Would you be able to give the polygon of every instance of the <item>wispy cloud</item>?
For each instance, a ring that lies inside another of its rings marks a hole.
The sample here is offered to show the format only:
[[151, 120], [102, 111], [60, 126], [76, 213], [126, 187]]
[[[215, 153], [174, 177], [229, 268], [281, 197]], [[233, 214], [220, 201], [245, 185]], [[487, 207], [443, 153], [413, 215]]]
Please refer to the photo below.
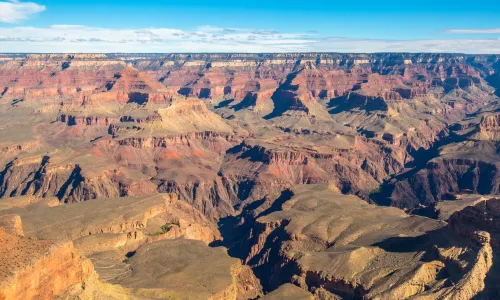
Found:
[[6, 2], [0, 0], [0, 23], [16, 23], [25, 20], [29, 18], [33, 15], [42, 12], [47, 8], [43, 5], [41, 5], [31, 2], [21, 2], [17, 0], [11, 0]]
[[48, 28], [26, 27], [0, 28], [0, 47], [9, 52], [143, 52], [272, 52], [302, 51], [313, 50], [310, 46], [314, 42], [308, 34], [296, 33], [281, 33], [252, 29], [230, 28], [222, 28], [211, 26], [198, 27], [195, 31], [187, 31], [178, 29], [162, 28], [118, 29], [88, 27], [79, 25], [54, 25]]
[[445, 31], [446, 33], [457, 34], [500, 34], [500, 28], [491, 28], [489, 29], [452, 29]]
[[430, 40], [386, 40], [366, 39], [332, 38], [322, 37], [315, 33], [287, 33], [251, 28], [223, 28], [212, 26], [202, 26], [193, 31], [168, 28], [147, 28], [125, 29], [96, 28], [79, 25], [54, 25], [48, 28], [26, 27], [0, 28], [0, 49], [5, 52], [312, 52], [316, 51], [325, 52], [444, 52], [467, 53], [500, 53], [500, 39], [452, 39]]
[[62, 24], [58, 24], [56, 25], [52, 25], [51, 28], [54, 29], [74, 29], [85, 28], [85, 26], [81, 25], [70, 25]]
[[315, 44], [316, 51], [330, 51], [362, 53], [365, 52], [409, 52], [413, 53], [418, 52], [445, 53], [488, 54], [500, 54], [500, 39], [455, 39], [425, 40], [397, 40], [349, 39], [336, 38], [332, 39], [324, 39]]

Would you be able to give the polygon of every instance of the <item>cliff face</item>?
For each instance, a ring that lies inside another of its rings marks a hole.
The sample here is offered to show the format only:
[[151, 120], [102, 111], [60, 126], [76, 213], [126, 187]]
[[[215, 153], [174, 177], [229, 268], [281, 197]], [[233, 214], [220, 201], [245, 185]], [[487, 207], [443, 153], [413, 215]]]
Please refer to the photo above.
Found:
[[0, 299], [51, 299], [65, 290], [74, 284], [80, 283], [90, 276], [95, 276], [92, 263], [87, 259], [80, 256], [77, 250], [74, 250], [72, 242], [61, 243], [57, 243], [49, 241], [39, 241], [8, 234], [0, 227], [0, 250], [2, 257], [2, 261], [0, 265]]
[[456, 230], [461, 235], [474, 239], [481, 244], [490, 244], [496, 248], [500, 245], [499, 235], [500, 231], [499, 215], [500, 209], [500, 200], [493, 198], [494, 199], [485, 200], [473, 206], [469, 206], [460, 211], [453, 214], [449, 220], [450, 226]]
[[422, 157], [420, 165], [410, 171], [395, 176], [392, 180], [385, 183], [379, 194], [374, 197], [375, 202], [393, 205], [402, 208], [415, 209], [422, 205], [427, 206], [432, 206], [443, 199], [453, 197], [454, 194], [462, 194], [467, 193], [487, 195], [500, 193], [499, 178], [499, 144], [495, 137], [496, 133], [495, 116], [487, 115], [477, 118], [477, 124], [468, 124], [465, 128], [455, 127], [458, 131], [452, 132], [440, 148], [434, 147], [427, 157]]
[[395, 183], [395, 187], [392, 193], [392, 205], [404, 208], [413, 208], [417, 207], [421, 204], [430, 205], [442, 199], [447, 195], [451, 193], [470, 193], [487, 195], [490, 194], [498, 194], [500, 190], [498, 172], [498, 164], [493, 162], [485, 162], [473, 159], [445, 159], [429, 163], [425, 169], [404, 181]]
[[[249, 267], [241, 264], [239, 260], [229, 257], [223, 248], [212, 248], [207, 245], [221, 239], [214, 223], [186, 202], [177, 200], [177, 196], [164, 194], [145, 197], [124, 197], [117, 199], [102, 199], [66, 205], [53, 205], [42, 200], [32, 203], [13, 201], [22, 205], [0, 209], [1, 225], [19, 232], [18, 224], [9, 220], [24, 220], [25, 238], [2, 232], [0, 238], [1, 252], [5, 259], [1, 262], [0, 295], [5, 299], [53, 299], [56, 295], [61, 299], [119, 299], [151, 296], [164, 297], [186, 297], [192, 299], [243, 299], [254, 298], [261, 294], [260, 284]], [[153, 269], [162, 264], [166, 267], [165, 272], [157, 270], [151, 273]], [[145, 273], [154, 275], [150, 279], [146, 279]], [[191, 288], [185, 287], [191, 281]]]
[[479, 125], [478, 132], [476, 136], [478, 139], [485, 140], [493, 141], [497, 142], [500, 141], [500, 114], [492, 114], [483, 116]]
[[[155, 191], [177, 193], [208, 215], [216, 217], [233, 213], [230, 207], [245, 199], [255, 200], [269, 192], [298, 183], [330, 182], [345, 193], [357, 194], [365, 198], [386, 178], [403, 170], [405, 165], [415, 160], [417, 153], [431, 148], [447, 135], [447, 126], [464, 118], [466, 114], [494, 100], [493, 89], [484, 79], [494, 71], [496, 57], [430, 54], [374, 54], [370, 55], [332, 54], [262, 54], [122, 55], [39, 55], [15, 56], [0, 63], [2, 116], [7, 130], [3, 132], [5, 159], [0, 178], [0, 192], [3, 197], [34, 195], [44, 197], [57, 196], [61, 202], [77, 202], [102, 197], [146, 195]], [[496, 139], [491, 118], [487, 116], [479, 129], [484, 139]], [[302, 162], [268, 158], [269, 153], [288, 153]], [[236, 150], [243, 141], [255, 149]], [[36, 149], [47, 153], [36, 158], [31, 155]], [[21, 135], [14, 133], [21, 126], [25, 126]], [[249, 162], [241, 159], [253, 154]], [[270, 150], [269, 143], [279, 146]]]
[[[236, 151], [236, 157], [227, 159], [221, 171], [223, 177], [231, 179], [244, 176], [251, 179], [254, 185], [263, 185], [273, 183], [277, 186], [291, 186], [297, 184], [333, 183], [337, 188], [345, 193], [357, 194], [366, 196], [389, 174], [396, 172], [402, 168], [404, 163], [401, 152], [395, 149], [382, 147], [362, 138], [347, 139], [341, 136], [323, 137], [323, 144], [331, 143], [332, 146], [324, 146], [318, 143], [314, 144], [314, 139], [305, 139], [301, 142], [305, 144], [302, 148], [282, 146], [280, 139], [269, 140], [264, 144], [251, 140], [247, 140], [233, 149]], [[258, 171], [258, 176], [254, 175]]]
[[284, 283], [290, 282], [313, 294], [318, 299], [344, 298], [395, 299], [420, 298], [425, 299], [468, 299], [495, 294], [498, 290], [491, 282], [497, 275], [494, 265], [497, 248], [497, 200], [493, 199], [455, 213], [450, 219], [449, 225], [426, 218], [408, 215], [398, 209], [373, 207], [352, 196], [344, 196], [321, 184], [294, 187], [281, 203], [281, 207], [266, 209], [254, 215], [250, 211], [243, 217], [246, 223], [236, 220], [234, 230], [242, 230], [243, 236], [230, 239], [227, 244], [232, 254], [244, 259], [264, 282], [266, 290], [274, 290]]

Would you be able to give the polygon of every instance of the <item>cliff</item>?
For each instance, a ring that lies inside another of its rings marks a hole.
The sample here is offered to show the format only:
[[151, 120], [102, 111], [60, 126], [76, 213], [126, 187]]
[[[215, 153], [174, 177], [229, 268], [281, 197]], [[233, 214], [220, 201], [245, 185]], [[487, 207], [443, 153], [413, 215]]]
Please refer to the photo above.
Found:
[[[362, 297], [372, 299], [469, 299], [487, 294], [493, 295], [497, 289], [489, 280], [496, 277], [496, 272], [493, 268], [496, 245], [497, 200], [491, 200], [456, 212], [450, 219], [450, 224], [416, 216], [411, 216], [398, 209], [374, 207], [353, 196], [343, 196], [323, 185], [297, 186], [279, 197], [273, 205], [267, 209], [254, 208], [246, 213], [241, 220], [236, 220], [234, 230], [242, 230], [243, 237], [235, 236], [228, 241], [229, 252], [243, 258], [255, 271], [257, 276], [265, 283], [264, 290], [272, 292], [268, 295], [281, 294], [281, 285], [290, 283], [312, 293], [317, 299], [353, 298]], [[484, 208], [488, 212], [485, 219]]]
[[72, 285], [83, 282], [87, 277], [95, 276], [92, 263], [87, 259], [80, 256], [77, 250], [75, 250], [71, 242], [62, 243], [50, 241], [44, 241], [16, 236], [6, 233], [3, 228], [0, 228], [0, 251], [2, 258], [0, 265], [0, 299], [50, 299], [59, 294]]

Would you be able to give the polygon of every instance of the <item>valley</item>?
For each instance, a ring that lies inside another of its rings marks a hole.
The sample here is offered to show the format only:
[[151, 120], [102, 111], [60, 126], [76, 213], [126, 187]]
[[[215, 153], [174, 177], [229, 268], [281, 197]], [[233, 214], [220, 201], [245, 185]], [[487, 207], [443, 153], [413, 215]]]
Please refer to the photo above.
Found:
[[[8, 258], [0, 263], [0, 299], [197, 299], [493, 299], [498, 298], [500, 213], [500, 140], [499, 55], [375, 53], [371, 54], [311, 53], [251, 54], [2, 54], [0, 62], [0, 251]], [[31, 290], [16, 288], [37, 281]]]

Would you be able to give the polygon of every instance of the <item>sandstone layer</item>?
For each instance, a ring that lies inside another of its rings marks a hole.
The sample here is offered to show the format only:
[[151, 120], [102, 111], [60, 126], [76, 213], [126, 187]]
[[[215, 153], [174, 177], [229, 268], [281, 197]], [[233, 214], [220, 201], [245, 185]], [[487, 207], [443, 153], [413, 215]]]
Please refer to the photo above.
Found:
[[10, 234], [0, 227], [0, 252], [2, 259], [0, 265], [0, 299], [51, 299], [72, 285], [83, 281], [88, 277], [95, 276], [92, 263], [80, 255], [71, 242], [39, 241]]

